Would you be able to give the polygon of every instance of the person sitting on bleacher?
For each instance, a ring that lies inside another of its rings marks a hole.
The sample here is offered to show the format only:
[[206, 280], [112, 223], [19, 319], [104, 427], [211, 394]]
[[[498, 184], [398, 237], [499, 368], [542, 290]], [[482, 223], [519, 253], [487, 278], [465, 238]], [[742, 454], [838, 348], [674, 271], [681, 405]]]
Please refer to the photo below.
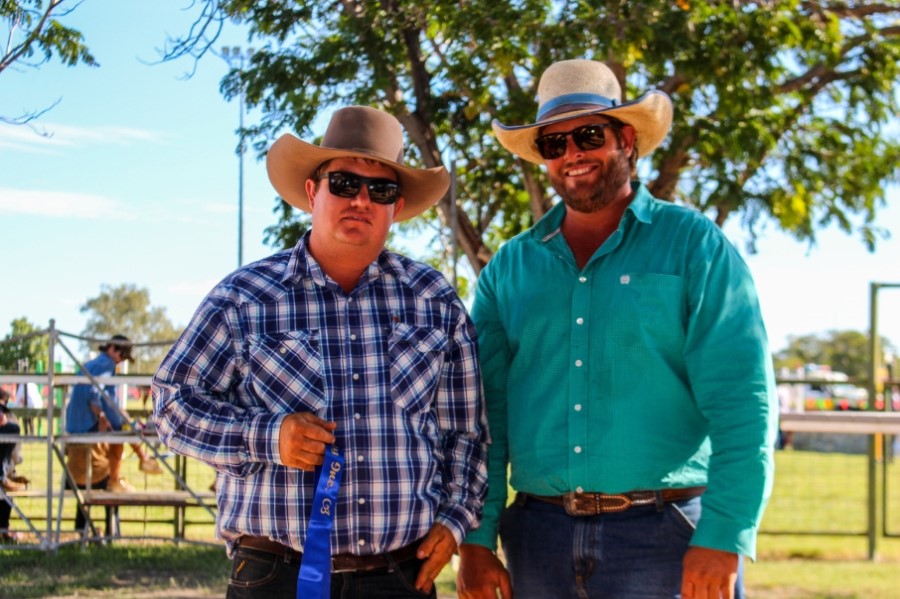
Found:
[[[66, 413], [66, 429], [68, 433], [106, 432], [123, 430], [124, 420], [116, 399], [117, 391], [114, 385], [105, 386], [105, 396], [94, 384], [79, 384], [74, 386]], [[84, 364], [84, 369], [95, 377], [114, 376], [118, 364], [126, 360], [134, 360], [131, 354], [132, 344], [128, 338], [123, 335], [113, 335], [111, 342], [99, 346], [100, 355]], [[135, 489], [120, 475], [120, 471], [123, 449], [123, 444], [110, 444], [108, 456], [109, 464], [109, 490], [115, 492], [130, 492]], [[145, 454], [138, 443], [131, 445], [140, 460], [140, 470], [148, 474], [161, 474], [161, 468], [153, 458]]]
[[[71, 443], [66, 446], [67, 465], [71, 480], [66, 482], [66, 489], [72, 489], [71, 481], [80, 489], [109, 490], [110, 475], [111, 467], [109, 447], [108, 443], [80, 444]], [[87, 527], [87, 519], [84, 511], [78, 509], [75, 520], [75, 530], [81, 531]], [[111, 519], [113, 514], [110, 508], [105, 507], [107, 532], [112, 529]]]
[[[0, 443], [0, 485], [5, 493], [23, 490], [27, 487], [28, 479], [15, 473], [15, 468], [18, 462], [18, 443]], [[0, 435], [20, 435], [20, 426], [14, 421], [15, 417], [7, 406], [9, 395], [5, 390], [0, 390]], [[7, 496], [0, 500], [0, 544], [16, 542], [16, 535], [10, 531], [11, 500]]]
[[[5, 491], [18, 491], [26, 489], [30, 481], [24, 476], [18, 475], [15, 470], [17, 465], [22, 462], [20, 443], [0, 443], [0, 483]], [[21, 428], [15, 416], [8, 407], [10, 396], [5, 390], [0, 389], [0, 434], [4, 435], [8, 434], [15, 435], [21, 434]]]

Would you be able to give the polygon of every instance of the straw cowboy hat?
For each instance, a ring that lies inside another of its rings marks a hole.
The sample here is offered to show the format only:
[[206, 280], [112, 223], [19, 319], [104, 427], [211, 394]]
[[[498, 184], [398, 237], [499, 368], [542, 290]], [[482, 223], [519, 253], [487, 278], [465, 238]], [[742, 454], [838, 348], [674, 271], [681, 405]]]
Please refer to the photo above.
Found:
[[404, 204], [403, 209], [395, 215], [394, 221], [406, 220], [421, 213], [439, 201], [447, 191], [450, 181], [449, 174], [444, 167], [417, 169], [403, 165], [404, 148], [402, 127], [394, 116], [374, 108], [362, 106], [351, 106], [340, 109], [333, 114], [320, 146], [309, 144], [290, 134], [282, 135], [269, 149], [266, 161], [268, 176], [275, 189], [286, 202], [307, 212], [312, 211], [304, 184], [322, 163], [338, 157], [353, 157], [376, 160], [394, 169], [398, 177]]
[[535, 139], [542, 127], [552, 123], [587, 115], [598, 114], [616, 119], [633, 127], [636, 131], [636, 143], [639, 156], [647, 155], [661, 143], [671, 127], [673, 111], [672, 103], [668, 95], [661, 91], [653, 90], [630, 102], [622, 102], [621, 88], [613, 72], [603, 63], [590, 60], [577, 59], [557, 62], [548, 67], [541, 77], [538, 87], [538, 108], [536, 122], [530, 125], [507, 126], [494, 119], [492, 127], [500, 143], [511, 152], [530, 162], [543, 163], [543, 159], [536, 148]]

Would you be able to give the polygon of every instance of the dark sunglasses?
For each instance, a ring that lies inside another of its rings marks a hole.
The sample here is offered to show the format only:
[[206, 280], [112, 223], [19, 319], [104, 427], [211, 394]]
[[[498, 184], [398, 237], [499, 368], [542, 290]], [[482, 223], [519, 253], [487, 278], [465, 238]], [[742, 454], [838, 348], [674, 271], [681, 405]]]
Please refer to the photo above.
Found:
[[380, 204], [393, 204], [399, 199], [400, 191], [399, 183], [390, 179], [365, 177], [354, 173], [342, 171], [333, 171], [320, 176], [319, 180], [328, 177], [329, 191], [334, 195], [345, 198], [354, 198], [360, 193], [362, 185], [365, 184], [368, 191], [369, 198], [372, 202]]
[[567, 149], [567, 138], [571, 136], [575, 144], [579, 149], [587, 151], [602, 148], [606, 143], [604, 129], [617, 127], [613, 124], [606, 123], [602, 124], [590, 124], [581, 126], [566, 132], [558, 132], [545, 134], [537, 137], [535, 141], [538, 151], [543, 158], [549, 160], [556, 159], [564, 155]]

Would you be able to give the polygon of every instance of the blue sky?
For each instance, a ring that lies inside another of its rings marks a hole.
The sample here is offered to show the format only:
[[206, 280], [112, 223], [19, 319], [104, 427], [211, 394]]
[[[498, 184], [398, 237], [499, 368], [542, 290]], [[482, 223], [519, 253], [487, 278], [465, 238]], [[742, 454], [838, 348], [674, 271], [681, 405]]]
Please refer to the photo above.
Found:
[[[228, 65], [216, 56], [206, 56], [191, 79], [183, 76], [194, 67], [189, 60], [154, 65], [168, 36], [186, 32], [196, 12], [186, 10], [191, 0], [85, 0], [64, 21], [82, 32], [100, 67], [67, 68], [50, 61], [37, 69], [15, 67], [0, 73], [0, 114], [10, 117], [59, 103], [35, 124], [52, 136], [43, 138], [27, 127], [0, 126], [0, 221], [3, 225], [2, 279], [7, 286], [0, 301], [0, 333], [7, 334], [12, 320], [21, 316], [42, 327], [52, 318], [63, 332], [80, 333], [86, 320], [79, 307], [100, 292], [102, 285], [132, 284], [149, 289], [152, 305], [164, 308], [174, 324], [185, 324], [209, 288], [237, 266], [238, 159], [235, 153], [238, 103], [225, 101], [218, 90]], [[868, 330], [870, 281], [900, 283], [900, 189], [892, 187], [878, 223], [895, 234], [870, 255], [857, 238], [835, 230], [823, 231], [818, 246], [812, 249], [770, 228], [758, 243], [759, 254], [745, 257], [756, 280], [773, 349], [784, 347], [787, 336], [841, 329]], [[244, 163], [244, 263], [274, 252], [262, 242], [264, 228], [273, 223], [274, 197], [262, 163], [248, 153]], [[879, 321], [882, 333], [900, 347], [900, 288], [881, 291]], [[231, 29], [217, 45], [248, 45], [243, 35]], [[743, 252], [744, 235], [735, 222], [724, 230]]]

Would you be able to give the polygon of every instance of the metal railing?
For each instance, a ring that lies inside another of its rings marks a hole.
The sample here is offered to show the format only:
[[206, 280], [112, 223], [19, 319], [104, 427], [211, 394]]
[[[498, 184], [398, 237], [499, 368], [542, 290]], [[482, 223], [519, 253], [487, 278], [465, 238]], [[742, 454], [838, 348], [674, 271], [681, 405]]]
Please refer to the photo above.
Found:
[[[900, 469], [893, 461], [893, 436], [900, 435], [900, 413], [894, 412], [842, 412], [781, 413], [780, 429], [798, 434], [814, 434], [843, 439], [844, 447], [831, 452], [814, 451], [776, 456], [778, 465], [792, 464], [790, 468], [779, 468], [776, 473], [776, 487], [763, 523], [761, 534], [832, 535], [866, 536], [868, 540], [868, 557], [875, 560], [879, 536], [891, 536], [889, 525], [893, 520], [889, 507], [894, 490], [891, 482]], [[847, 448], [849, 437], [858, 437], [862, 442], [855, 448]], [[836, 528], [842, 524], [847, 528]]]
[[[83, 341], [108, 342], [104, 339], [90, 339], [58, 331], [51, 319], [49, 329], [5, 341], [17, 342], [41, 335], [48, 335], [48, 368], [46, 373], [0, 373], [0, 384], [39, 384], [50, 390], [47, 394], [44, 409], [12, 407], [13, 413], [25, 419], [38, 419], [38, 431], [45, 422], [45, 434], [0, 435], [0, 443], [44, 444], [46, 448], [46, 476], [39, 477], [46, 488], [36, 488], [25, 492], [0, 490], [0, 501], [8, 502], [20, 530], [27, 533], [34, 542], [26, 544], [43, 549], [54, 549], [60, 545], [60, 526], [64, 500], [74, 501], [76, 508], [86, 516], [89, 530], [96, 532], [90, 517], [90, 502], [85, 500], [86, 495], [77, 486], [68, 471], [65, 457], [67, 443], [140, 443], [162, 464], [172, 482], [169, 494], [178, 494], [182, 505], [174, 508], [173, 520], [178, 522], [175, 536], [183, 535], [184, 511], [186, 507], [200, 507], [215, 522], [214, 503], [210, 504], [210, 493], [193, 491], [187, 480], [186, 458], [176, 455], [172, 465], [163, 456], [158, 438], [152, 430], [139, 430], [129, 418], [131, 430], [126, 432], [85, 434], [74, 435], [65, 433], [65, 399], [61, 396], [57, 398], [55, 391], [72, 385], [83, 384], [93, 385], [108, 402], [116, 402], [105, 392], [108, 385], [150, 386], [151, 375], [123, 375], [96, 377], [87, 372], [72, 350], [66, 345], [65, 336]], [[84, 374], [59, 373], [54, 367], [57, 346], [67, 354]], [[20, 504], [33, 508], [36, 501], [46, 501], [43, 517], [36, 517], [32, 511], [23, 510]], [[155, 502], [165, 501], [166, 490], [159, 489], [148, 495]], [[172, 342], [155, 342], [135, 345], [158, 345]]]

